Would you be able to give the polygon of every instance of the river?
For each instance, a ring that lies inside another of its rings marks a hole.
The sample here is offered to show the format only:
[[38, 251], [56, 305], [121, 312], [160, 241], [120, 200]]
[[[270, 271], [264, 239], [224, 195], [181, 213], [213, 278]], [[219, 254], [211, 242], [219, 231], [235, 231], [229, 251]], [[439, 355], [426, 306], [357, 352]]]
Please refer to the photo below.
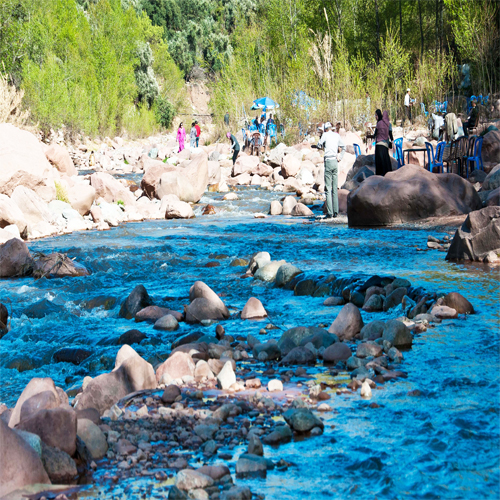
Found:
[[[271, 471], [265, 479], [237, 480], [271, 500], [368, 498], [387, 499], [499, 499], [500, 492], [499, 469], [499, 371], [499, 271], [485, 266], [468, 266], [446, 262], [443, 253], [424, 250], [430, 229], [407, 226], [396, 229], [351, 229], [342, 219], [335, 225], [279, 216], [255, 220], [253, 212], [267, 212], [270, 201], [279, 195], [255, 189], [242, 189], [239, 201], [221, 202], [222, 195], [207, 193], [201, 203], [212, 203], [220, 213], [213, 216], [200, 216], [201, 208], [196, 209], [196, 219], [129, 223], [105, 232], [90, 231], [30, 242], [30, 252], [65, 252], [92, 271], [89, 277], [51, 280], [27, 278], [1, 281], [0, 298], [13, 312], [12, 331], [0, 341], [0, 401], [12, 406], [31, 377], [52, 377], [64, 390], [81, 383], [83, 377], [112, 369], [117, 350], [116, 339], [127, 330], [137, 327], [149, 337], [135, 349], [154, 365], [168, 356], [170, 342], [181, 334], [202, 329], [211, 334], [215, 328], [182, 324], [177, 333], [157, 332], [149, 325], [117, 318], [120, 303], [136, 285], [143, 284], [157, 304], [181, 311], [194, 281], [202, 280], [220, 294], [232, 313], [242, 309], [249, 296], [259, 297], [274, 323], [282, 329], [303, 325], [330, 324], [341, 307], [323, 307], [324, 298], [296, 297], [292, 293], [252, 279], [240, 279], [246, 268], [229, 266], [236, 257], [248, 258], [257, 251], [268, 251], [274, 260], [284, 259], [305, 271], [348, 276], [356, 273], [393, 275], [409, 279], [413, 285], [440, 292], [459, 291], [472, 302], [477, 314], [448, 321], [417, 337], [410, 352], [404, 352], [404, 368], [409, 377], [385, 385], [382, 390], [375, 390], [371, 400], [380, 406], [374, 409], [358, 397], [333, 394], [329, 404], [337, 411], [326, 415], [324, 435], [266, 449], [266, 456], [294, 463], [286, 472]], [[52, 362], [53, 353], [62, 347], [81, 347], [94, 352], [81, 366]], [[256, 335], [265, 323], [231, 318], [223, 323], [228, 334]], [[22, 311], [45, 298], [58, 308], [43, 319], [26, 318]], [[117, 303], [111, 310], [83, 308], [82, 302], [100, 296], [115, 297]], [[373, 318], [390, 317], [390, 313], [363, 313], [365, 323]], [[282, 332], [279, 328], [268, 333], [278, 338]], [[431, 234], [443, 236], [442, 230], [436, 229]], [[220, 263], [215, 267], [205, 267], [208, 262]]]

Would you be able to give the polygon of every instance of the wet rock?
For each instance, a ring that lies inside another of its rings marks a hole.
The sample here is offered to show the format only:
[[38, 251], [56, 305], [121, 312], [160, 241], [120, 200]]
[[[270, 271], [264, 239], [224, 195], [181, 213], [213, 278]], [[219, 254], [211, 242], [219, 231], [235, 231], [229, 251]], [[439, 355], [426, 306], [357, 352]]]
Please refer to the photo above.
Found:
[[108, 446], [106, 438], [100, 428], [90, 420], [86, 419], [78, 419], [77, 424], [77, 435], [85, 444], [93, 459], [96, 460], [103, 458], [106, 454], [108, 450]]
[[404, 296], [406, 296], [408, 292], [407, 288], [403, 287], [400, 287], [395, 289], [387, 296], [384, 305], [384, 311], [387, 311], [393, 308], [398, 306], [402, 301]]
[[46, 445], [42, 442], [42, 457], [41, 457], [44, 468], [53, 484], [75, 484], [78, 473], [75, 461], [65, 452], [53, 447]]
[[18, 424], [18, 428], [38, 435], [47, 445], [55, 447], [67, 453], [71, 456], [76, 450], [76, 437], [77, 421], [76, 414], [72, 408], [61, 408], [42, 409], [23, 420]]
[[263, 439], [264, 443], [270, 445], [278, 445], [278, 444], [290, 441], [293, 435], [291, 428], [287, 425], [277, 425], [271, 433], [267, 434]]
[[245, 305], [243, 310], [241, 314], [241, 318], [245, 320], [246, 319], [255, 319], [267, 317], [267, 313], [262, 304], [260, 300], [254, 297], [250, 297]]
[[0, 340], [8, 331], [8, 310], [7, 308], [4, 304], [0, 303]]
[[47, 299], [42, 299], [42, 300], [31, 305], [26, 308], [23, 312], [27, 317], [32, 318], [40, 319], [45, 317], [51, 314], [61, 315], [65, 310], [63, 306], [56, 304], [51, 301]]
[[365, 325], [362, 329], [360, 333], [362, 340], [367, 341], [375, 340], [382, 337], [383, 332], [385, 324], [384, 322], [379, 320], [375, 320]]
[[175, 402], [181, 395], [181, 390], [175, 385], [170, 385], [165, 388], [165, 389], [161, 398], [162, 402], [169, 405]]
[[265, 458], [257, 455], [244, 454], [239, 457], [236, 466], [236, 474], [241, 477], [251, 476], [255, 476], [266, 477], [269, 465], [269, 461]]
[[122, 334], [118, 339], [116, 343], [119, 345], [125, 345], [123, 344], [131, 345], [136, 343], [138, 344], [148, 336], [140, 331], [136, 329], [132, 329]]
[[219, 429], [219, 425], [214, 424], [208, 425], [204, 424], [200, 424], [195, 426], [193, 430], [196, 435], [203, 441], [207, 441], [213, 439], [215, 435]]
[[187, 493], [181, 490], [175, 485], [174, 485], [169, 489], [168, 500], [188, 500], [189, 497], [188, 497]]
[[78, 394], [74, 409], [96, 408], [101, 415], [107, 410], [111, 408], [115, 403], [128, 394], [141, 390], [156, 388], [157, 384], [155, 374], [153, 367], [136, 353], [133, 349], [128, 346], [124, 345], [122, 349], [126, 347], [133, 352], [111, 372], [100, 375], [91, 380], [85, 388], [82, 393]]
[[174, 194], [167, 194], [162, 196], [161, 200], [161, 204], [160, 211], [165, 213], [165, 219], [187, 219], [195, 217], [193, 210], [190, 204], [184, 201], [180, 200], [178, 196]]
[[[257, 343], [253, 349], [253, 354], [256, 359], [260, 359], [264, 361], [280, 359], [282, 355], [280, 348], [274, 340], [272, 340], [265, 343]], [[261, 354], [265, 354], [265, 357], [261, 356]]]
[[225, 331], [223, 326], [221, 325], [217, 325], [216, 328], [216, 338], [219, 340], [223, 339], [225, 335]]
[[131, 293], [125, 300], [122, 304], [119, 313], [119, 317], [127, 319], [131, 319], [141, 310], [148, 306], [152, 305], [153, 302], [151, 298], [143, 285], [137, 285]]
[[384, 308], [384, 301], [381, 295], [379, 294], [372, 294], [368, 300], [364, 302], [364, 304], [362, 308], [364, 311], [371, 312], [378, 312], [383, 310]]
[[344, 361], [348, 359], [352, 354], [350, 349], [348, 345], [342, 342], [337, 342], [327, 348], [323, 353], [323, 359], [325, 363], [336, 363], [340, 361]]
[[171, 315], [178, 321], [182, 321], [183, 318], [181, 313], [169, 309], [156, 306], [147, 306], [136, 313], [135, 317], [135, 321], [138, 322], [144, 321], [154, 323], [160, 319], [167, 315]]
[[357, 346], [356, 356], [360, 358], [366, 358], [370, 356], [377, 357], [382, 355], [382, 348], [378, 343], [369, 341], [362, 343]]
[[75, 365], [79, 365], [89, 357], [93, 352], [85, 349], [75, 348], [64, 348], [59, 350], [54, 353], [53, 358], [55, 362], [64, 362], [71, 363]]
[[388, 351], [387, 355], [392, 362], [397, 363], [401, 363], [403, 356], [401, 352], [395, 347], [391, 347]]
[[274, 200], [271, 202], [270, 209], [270, 215], [281, 215], [283, 210], [283, 208], [280, 202], [276, 200]]
[[236, 258], [238, 259], [234, 259], [230, 264], [230, 267], [241, 267], [248, 266], [248, 262], [249, 263], [246, 259]]
[[217, 379], [221, 388], [225, 390], [229, 389], [236, 381], [236, 377], [231, 362], [227, 361], [224, 365], [222, 369], [218, 374]]
[[17, 489], [36, 483], [50, 483], [49, 478], [37, 453], [26, 441], [13, 430], [0, 418], [0, 496], [5, 496], [9, 493]]
[[219, 481], [226, 476], [230, 474], [229, 468], [225, 465], [205, 465], [196, 470], [201, 473], [211, 477], [215, 481]]
[[319, 349], [323, 347], [326, 348], [334, 343], [340, 341], [336, 335], [329, 333], [325, 330], [321, 329], [317, 329], [321, 331], [319, 331], [309, 336], [304, 338], [300, 343], [301, 346], [305, 346], [310, 343], [314, 346], [315, 349]]
[[294, 278], [303, 272], [297, 267], [291, 264], [286, 263], [280, 266], [276, 274], [276, 279], [275, 283], [277, 287], [282, 287], [286, 285]]
[[282, 265], [286, 263], [283, 259], [279, 261], [272, 261], [264, 266], [259, 268], [254, 274], [254, 278], [264, 281], [271, 282], [275, 281], [277, 273], [279, 269]]
[[154, 325], [154, 330], [169, 331], [173, 331], [179, 329], [179, 324], [176, 318], [172, 314], [167, 314], [156, 321]]
[[257, 252], [252, 258], [249, 263], [247, 271], [253, 274], [259, 269], [265, 266], [271, 262], [271, 255], [267, 252]]
[[291, 216], [296, 216], [309, 217], [314, 215], [312, 211], [305, 205], [304, 204], [299, 202], [295, 205], [291, 211]]
[[456, 231], [450, 247], [446, 256], [446, 260], [467, 260], [483, 262], [494, 262], [500, 254], [500, 206], [490, 206], [474, 212], [471, 212], [461, 227]]
[[385, 323], [383, 332], [382, 339], [388, 341], [395, 347], [401, 348], [402, 347], [411, 347], [413, 339], [413, 337], [409, 329], [400, 321], [393, 319]]
[[105, 310], [109, 310], [113, 309], [117, 301], [116, 297], [108, 296], [99, 296], [92, 299], [86, 300], [81, 303], [82, 307], [87, 310], [92, 310], [101, 307]]
[[252, 500], [252, 494], [250, 488], [246, 486], [232, 486], [229, 490], [225, 490], [221, 492], [220, 500]]
[[345, 303], [345, 301], [343, 297], [328, 297], [323, 303], [324, 306], [333, 306], [344, 305]]
[[290, 352], [282, 359], [281, 363], [284, 365], [293, 365], [297, 364], [301, 365], [306, 364], [316, 364], [316, 354], [307, 348], [302, 346], [298, 346], [290, 350]]
[[442, 306], [434, 306], [431, 311], [432, 315], [440, 319], [452, 319], [457, 317], [457, 311], [454, 309], [444, 305], [440, 305]]
[[187, 334], [177, 338], [172, 344], [172, 350], [174, 350], [181, 346], [189, 344], [195, 344], [203, 337], [203, 333], [201, 332], [194, 332]]
[[33, 267], [33, 275], [36, 280], [43, 277], [50, 279], [53, 278], [88, 276], [90, 273], [84, 266], [74, 261], [64, 254], [58, 253], [54, 253], [47, 255], [41, 255], [34, 260]]
[[346, 366], [349, 371], [352, 371], [357, 369], [363, 366], [365, 366], [366, 362], [367, 361], [356, 356], [352, 356], [348, 358], [346, 362]]
[[278, 341], [278, 345], [283, 353], [288, 353], [293, 347], [297, 347], [301, 344], [304, 339], [311, 337], [317, 334], [322, 335], [326, 332], [323, 328], [315, 327], [305, 327], [301, 326], [292, 328], [283, 333]]
[[360, 393], [361, 397], [366, 398], [371, 398], [372, 394], [371, 388], [367, 380], [365, 380], [362, 384]]
[[294, 288], [294, 296], [312, 296], [316, 288], [316, 283], [314, 279], [302, 279], [297, 282]]
[[212, 478], [195, 470], [189, 469], [185, 469], [178, 472], [175, 482], [175, 485], [181, 490], [186, 491], [190, 491], [195, 489], [204, 488], [211, 486], [215, 483]]
[[[59, 394], [52, 379], [50, 378], [32, 378], [19, 397], [13, 410], [9, 422], [9, 427], [13, 428], [13, 427], [17, 426], [20, 420], [22, 407], [26, 401], [36, 395], [47, 391], [52, 393], [56, 401], [60, 402]], [[43, 401], [49, 401], [44, 396]]]
[[293, 430], [300, 433], [308, 432], [315, 427], [320, 427], [318, 428], [324, 429], [324, 425], [322, 421], [312, 413], [309, 409], [305, 408], [291, 408], [283, 414], [284, 419]]
[[20, 421], [25, 420], [29, 418], [39, 411], [43, 409], [50, 409], [59, 407], [61, 403], [60, 399], [57, 393], [50, 390], [46, 390], [38, 393], [32, 396], [25, 400], [21, 407], [20, 417]]
[[364, 325], [358, 307], [351, 303], [347, 303], [342, 309], [330, 327], [328, 331], [330, 333], [336, 334], [340, 340], [350, 340], [359, 333]]
[[258, 436], [253, 433], [250, 436], [249, 440], [248, 449], [248, 454], [260, 456], [263, 456], [263, 446], [261, 441]]
[[435, 174], [415, 165], [405, 165], [383, 177], [374, 175], [364, 180], [358, 188], [349, 195], [347, 207], [349, 226], [366, 226], [385, 225], [415, 220], [428, 217], [448, 216], [467, 213], [481, 208], [482, 203], [474, 187], [466, 180], [454, 174]]
[[30, 272], [32, 264], [32, 258], [28, 249], [25, 243], [17, 238], [13, 238], [0, 245], [0, 278], [8, 277], [23, 276]]
[[159, 384], [164, 376], [172, 380], [181, 379], [186, 376], [194, 377], [195, 373], [195, 364], [192, 358], [189, 354], [178, 351], [172, 354], [166, 361], [157, 368], [156, 374], [156, 378]]
[[204, 283], [200, 281], [196, 281], [191, 288], [189, 296], [191, 302], [186, 311], [186, 321], [189, 323], [196, 323], [206, 319], [217, 320], [227, 319], [229, 316], [229, 312], [223, 302], [213, 290]]
[[443, 304], [455, 310], [459, 314], [474, 314], [474, 309], [471, 303], [464, 297], [460, 294], [456, 292], [451, 292], [446, 295], [443, 299]]
[[212, 205], [208, 204], [203, 208], [202, 215], [214, 215], [217, 213], [215, 207]]

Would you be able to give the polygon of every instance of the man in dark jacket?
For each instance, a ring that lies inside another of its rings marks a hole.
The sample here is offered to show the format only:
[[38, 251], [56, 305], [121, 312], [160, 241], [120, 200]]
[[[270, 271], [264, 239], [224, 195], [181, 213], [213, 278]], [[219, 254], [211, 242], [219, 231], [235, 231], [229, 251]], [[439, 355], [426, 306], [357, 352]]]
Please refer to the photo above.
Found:
[[227, 132], [226, 136], [231, 142], [231, 149], [233, 153], [233, 165], [234, 165], [240, 151], [240, 146], [235, 136], [229, 132]]
[[470, 114], [467, 121], [465, 122], [463, 127], [464, 133], [465, 136], [469, 136], [468, 135], [469, 128], [472, 128], [476, 126], [476, 123], [478, 116], [477, 101], [473, 99], [472, 104], [472, 108]]

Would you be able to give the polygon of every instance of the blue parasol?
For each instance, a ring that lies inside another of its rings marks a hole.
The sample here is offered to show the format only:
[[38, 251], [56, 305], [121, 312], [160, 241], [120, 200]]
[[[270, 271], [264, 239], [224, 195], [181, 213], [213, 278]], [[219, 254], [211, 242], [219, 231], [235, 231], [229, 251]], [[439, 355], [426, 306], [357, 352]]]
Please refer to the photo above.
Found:
[[254, 101], [251, 109], [263, 109], [267, 110], [271, 109], [275, 109], [279, 107], [279, 104], [272, 100], [271, 98], [267, 97], [264, 97], [257, 99]]

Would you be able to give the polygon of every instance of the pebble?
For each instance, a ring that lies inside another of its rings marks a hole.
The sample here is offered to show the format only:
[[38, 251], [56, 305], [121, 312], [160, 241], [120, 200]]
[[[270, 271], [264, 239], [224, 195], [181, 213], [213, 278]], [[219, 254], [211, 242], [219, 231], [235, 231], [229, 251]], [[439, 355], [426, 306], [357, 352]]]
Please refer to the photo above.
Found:
[[271, 380], [270, 380], [267, 387], [269, 392], [282, 391], [283, 391], [283, 385], [281, 381], [277, 379], [273, 379]]
[[361, 397], [366, 398], [371, 398], [372, 394], [372, 392], [370, 386], [370, 385], [366, 379], [362, 384], [361, 387]]

